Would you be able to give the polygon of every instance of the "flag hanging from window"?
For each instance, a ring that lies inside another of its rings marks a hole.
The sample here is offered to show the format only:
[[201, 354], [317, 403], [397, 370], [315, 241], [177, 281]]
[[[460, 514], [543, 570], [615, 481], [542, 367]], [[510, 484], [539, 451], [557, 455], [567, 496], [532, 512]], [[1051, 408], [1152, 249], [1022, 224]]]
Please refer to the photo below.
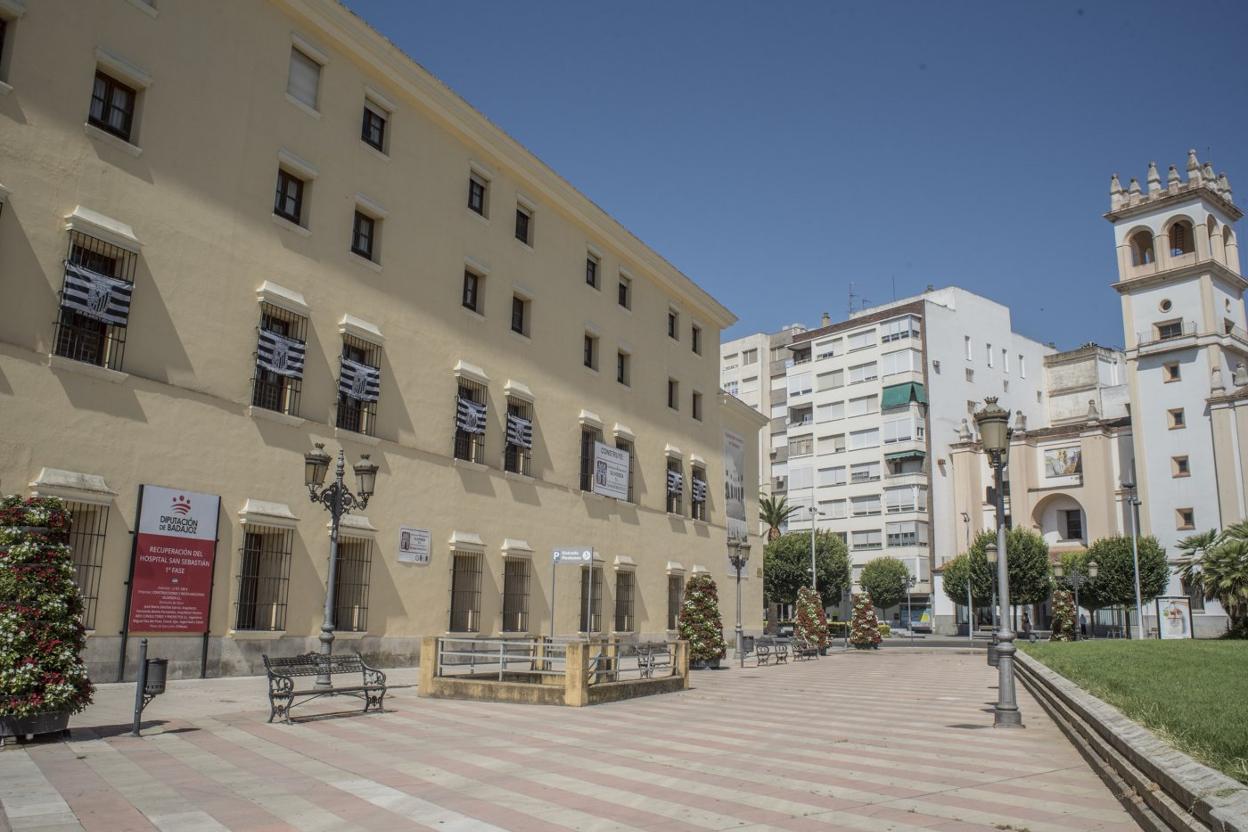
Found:
[[527, 449], [532, 449], [532, 421], [508, 412], [507, 419], [506, 432], [507, 444]]
[[457, 397], [456, 420], [457, 429], [470, 434], [483, 434], [485, 430], [487, 413], [487, 405], [461, 397]]
[[694, 477], [692, 481], [692, 498], [694, 502], [702, 503], [706, 501], [707, 484], [704, 480]]
[[340, 357], [339, 393], [357, 401], [370, 402], [378, 402], [380, 390], [380, 369], [344, 357]]
[[305, 353], [305, 343], [268, 330], [260, 329], [257, 350], [257, 363], [259, 367], [280, 375], [301, 379], [304, 367]]
[[131, 283], [104, 275], [66, 260], [64, 284], [61, 300], [62, 307], [73, 310], [93, 319], [112, 325], [123, 327], [127, 325], [133, 287]]
[[683, 475], [680, 471], [668, 469], [667, 474], [667, 493], [670, 495], [679, 495], [683, 493]]

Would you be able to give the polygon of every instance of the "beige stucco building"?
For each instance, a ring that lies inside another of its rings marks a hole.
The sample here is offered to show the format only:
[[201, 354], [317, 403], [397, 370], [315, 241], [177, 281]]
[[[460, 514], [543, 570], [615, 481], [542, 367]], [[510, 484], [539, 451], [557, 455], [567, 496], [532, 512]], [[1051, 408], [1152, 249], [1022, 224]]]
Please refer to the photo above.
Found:
[[[0, 491], [63, 495], [79, 510], [72, 541], [88, 606], [88, 659], [94, 678], [107, 681], [116, 670], [139, 488], [143, 483], [221, 496], [207, 648], [208, 674], [254, 671], [263, 652], [287, 654], [315, 647], [328, 563], [327, 512], [307, 500], [302, 457], [317, 441], [345, 451], [348, 468], [367, 453], [379, 467], [375, 498], [345, 522], [338, 574], [338, 648], [400, 659], [415, 657], [422, 635], [460, 632], [570, 635], [582, 630], [586, 568], [560, 565], [553, 599], [551, 553], [557, 547], [594, 547], [597, 562], [591, 629], [650, 638], [669, 634], [684, 577], [707, 570], [720, 582], [726, 630], [734, 619], [726, 530], [757, 516], [757, 435], [767, 419], [719, 390], [719, 332], [735, 319], [727, 309], [349, 11], [331, 0], [216, 4], [0, 0], [5, 27], [0, 62], [0, 279], [6, 312], [0, 325]], [[631, 459], [629, 494], [621, 500], [591, 493], [596, 440]], [[199, 673], [201, 639], [192, 634], [154, 637], [151, 652], [171, 657], [175, 674]], [[743, 590], [746, 631], [761, 628], [761, 545]], [[400, 526], [430, 532], [428, 563], [398, 559]], [[531, 449], [507, 431], [508, 413], [531, 428]]]

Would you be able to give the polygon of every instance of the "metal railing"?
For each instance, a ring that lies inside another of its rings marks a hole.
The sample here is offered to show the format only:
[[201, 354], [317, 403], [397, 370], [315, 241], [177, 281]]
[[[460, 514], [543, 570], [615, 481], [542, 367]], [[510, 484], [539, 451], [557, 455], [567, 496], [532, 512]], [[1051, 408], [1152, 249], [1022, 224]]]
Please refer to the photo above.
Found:
[[1190, 336], [1195, 336], [1197, 332], [1196, 322], [1192, 320], [1173, 321], [1169, 324], [1159, 325], [1148, 331], [1136, 331], [1137, 346], [1144, 346]]
[[629, 679], [665, 678], [676, 674], [675, 644], [670, 642], [599, 642], [591, 650], [587, 672], [587, 679], [590, 686], [607, 682], [613, 682]]
[[501, 682], [507, 672], [516, 672], [555, 676], [565, 676], [567, 644], [553, 642], [547, 638], [513, 639], [485, 638], [458, 638], [449, 637], [437, 639], [437, 676], [496, 674]]

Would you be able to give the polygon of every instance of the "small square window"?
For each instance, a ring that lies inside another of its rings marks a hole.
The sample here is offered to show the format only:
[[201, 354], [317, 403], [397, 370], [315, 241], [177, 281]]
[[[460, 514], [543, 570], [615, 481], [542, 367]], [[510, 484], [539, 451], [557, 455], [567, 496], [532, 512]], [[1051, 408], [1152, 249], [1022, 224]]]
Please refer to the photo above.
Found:
[[1172, 457], [1172, 476], [1176, 478], [1186, 477], [1190, 477], [1190, 470], [1189, 457], [1185, 455]]
[[630, 354], [621, 350], [617, 352], [617, 382], [626, 386], [631, 386], [631, 358]]
[[461, 303], [463, 307], [483, 315], [483, 300], [484, 278], [469, 270], [465, 270], [463, 280], [463, 287]]
[[693, 352], [700, 355], [702, 352], [702, 329], [696, 325], [691, 326], [691, 348]]
[[511, 327], [512, 331], [525, 336], [529, 336], [529, 308], [530, 302], [524, 298], [518, 295], [513, 295], [511, 323]]
[[274, 214], [295, 224], [302, 224], [305, 181], [284, 169], [279, 169], [278, 173], [274, 209]]
[[586, 268], [585, 279], [587, 285], [596, 289], [599, 287], [598, 279], [599, 263], [599, 259], [591, 254], [586, 257]]
[[487, 216], [487, 199], [488, 185], [487, 180], [473, 173], [469, 178], [468, 201], [468, 206], [470, 210], [482, 216]]
[[1155, 324], [1155, 331], [1157, 340], [1165, 340], [1182, 337], [1183, 333], [1183, 321], [1177, 320]]
[[668, 336], [674, 340], [679, 340], [679, 314], [673, 310], [669, 310], [668, 315]]
[[382, 108], [370, 101], [366, 100], [363, 110], [361, 139], [366, 143], [382, 153], [386, 153], [386, 130], [389, 114]]
[[1181, 369], [1178, 362], [1163, 364], [1163, 376], [1166, 383], [1178, 381], [1181, 379]]
[[376, 245], [375, 246], [377, 221], [373, 218], [357, 210], [354, 215], [351, 251], [357, 255], [371, 261], [375, 261]]
[[321, 69], [321, 64], [297, 48], [291, 47], [287, 93], [293, 98], [310, 108], [317, 110], [319, 81]]
[[669, 408], [675, 410], [679, 410], [679, 385], [677, 381], [669, 378], [667, 385], [667, 399]]
[[974, 370], [970, 368], [965, 368], [965, 377], [966, 381], [970, 382], [974, 382]]
[[528, 245], [532, 246], [532, 213], [527, 209], [519, 205], [516, 210], [515, 219], [515, 235], [516, 239]]
[[1168, 411], [1168, 420], [1170, 429], [1181, 429], [1186, 427], [1184, 408], [1176, 408]]
[[1176, 510], [1176, 530], [1190, 530], [1195, 528], [1194, 511], [1192, 508], [1180, 508]]
[[631, 293], [632, 283], [631, 279], [625, 276], [621, 275], [618, 282], [617, 299], [618, 305], [627, 309], [631, 309]]
[[695, 391], [692, 394], [691, 406], [692, 416], [695, 420], [702, 421], [702, 393]]
[[598, 338], [590, 333], [586, 332], [584, 336], [583, 351], [583, 362], [585, 367], [592, 369], [597, 370], [598, 366]]
[[98, 70], [95, 75], [88, 119], [90, 124], [127, 142], [131, 141], [137, 94], [133, 88]]

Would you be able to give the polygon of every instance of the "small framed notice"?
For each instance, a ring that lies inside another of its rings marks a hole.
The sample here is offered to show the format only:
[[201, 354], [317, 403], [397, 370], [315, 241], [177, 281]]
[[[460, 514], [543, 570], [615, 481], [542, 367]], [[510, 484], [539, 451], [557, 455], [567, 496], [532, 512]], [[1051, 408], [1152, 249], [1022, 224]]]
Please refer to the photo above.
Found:
[[431, 530], [408, 527], [399, 527], [399, 538], [398, 559], [399, 563], [409, 563], [419, 565], [426, 565], [430, 564], [431, 542]]

